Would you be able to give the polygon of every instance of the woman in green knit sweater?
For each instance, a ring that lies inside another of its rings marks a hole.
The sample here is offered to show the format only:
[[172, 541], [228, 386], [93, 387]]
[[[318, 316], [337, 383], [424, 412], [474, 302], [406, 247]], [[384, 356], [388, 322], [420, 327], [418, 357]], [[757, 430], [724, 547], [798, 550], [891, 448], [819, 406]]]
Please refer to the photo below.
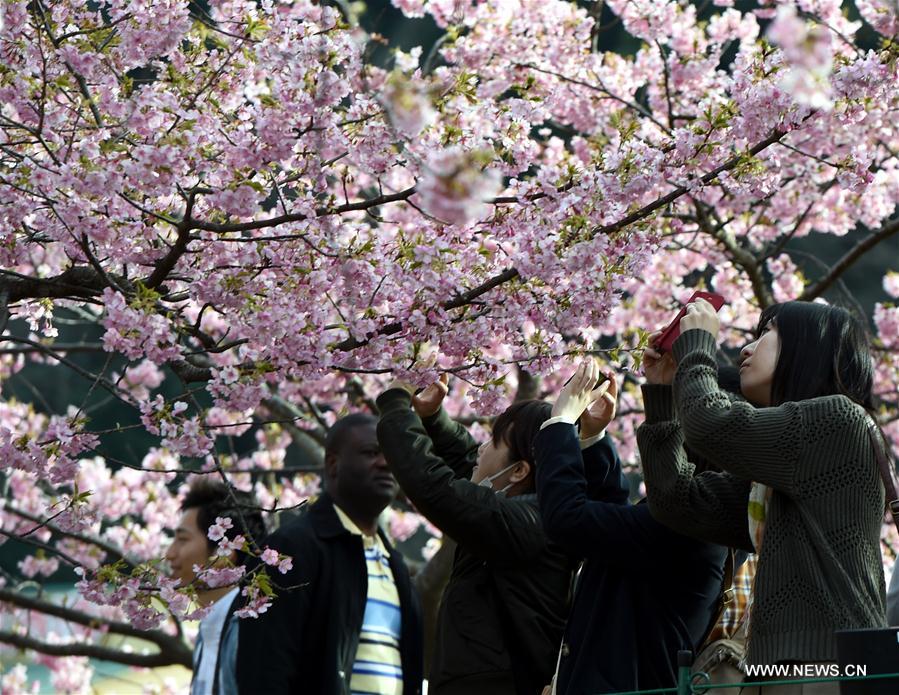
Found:
[[[746, 665], [836, 663], [835, 630], [885, 626], [885, 590], [879, 541], [884, 509], [884, 491], [876, 461], [871, 419], [873, 370], [865, 331], [845, 309], [821, 304], [790, 302], [770, 307], [760, 317], [757, 340], [741, 350], [740, 374], [741, 390], [748, 402], [732, 399], [718, 387], [716, 358], [718, 318], [712, 306], [701, 300], [689, 306], [671, 354], [646, 350], [644, 398], [646, 418], [637, 435], [652, 515], [681, 533], [758, 554], [746, 657]], [[742, 690], [746, 693], [838, 693], [838, 683]], [[684, 445], [724, 471], [696, 474], [684, 451]]]

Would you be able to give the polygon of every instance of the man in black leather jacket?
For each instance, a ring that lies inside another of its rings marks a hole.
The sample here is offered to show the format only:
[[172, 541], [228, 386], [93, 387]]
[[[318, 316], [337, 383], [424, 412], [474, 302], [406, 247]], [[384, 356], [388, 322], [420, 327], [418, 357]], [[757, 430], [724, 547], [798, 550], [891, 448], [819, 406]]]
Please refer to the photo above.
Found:
[[[326, 492], [299, 519], [277, 530], [263, 544], [292, 557], [293, 569], [284, 575], [267, 567], [273, 584], [278, 587], [273, 603], [260, 617], [240, 620], [236, 670], [238, 690], [241, 695], [346, 695], [352, 691], [371, 690], [419, 695], [422, 683], [421, 614], [402, 555], [392, 547], [377, 525], [379, 513], [394, 499], [398, 486], [388, 470], [378, 447], [374, 416], [357, 414], [339, 420], [330, 430], [326, 444], [324, 480]], [[398, 605], [390, 604], [392, 619], [373, 639], [368, 628], [374, 618], [385, 613], [384, 603], [373, 596], [372, 564], [376, 565], [378, 585], [393, 583]], [[397, 682], [371, 684], [373, 643], [389, 643], [396, 668], [376, 664], [378, 675], [391, 671]]]

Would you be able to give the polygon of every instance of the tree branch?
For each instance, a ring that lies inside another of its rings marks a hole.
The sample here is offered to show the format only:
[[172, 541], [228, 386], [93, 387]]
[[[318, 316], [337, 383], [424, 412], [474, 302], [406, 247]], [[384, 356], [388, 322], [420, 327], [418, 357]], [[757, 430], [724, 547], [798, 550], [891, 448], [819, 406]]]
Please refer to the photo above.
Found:
[[[53, 347], [60, 353], [81, 352], [104, 352], [102, 344], [94, 344], [54, 343]], [[32, 346], [18, 348], [8, 348], [0, 349], [0, 355], [11, 354], [27, 354], [37, 352], [43, 352], [45, 349]]]
[[0, 535], [19, 542], [42, 550], [58, 557], [74, 568], [81, 566], [80, 562], [60, 549], [32, 538], [14, 533], [3, 528], [0, 528]]
[[212, 378], [212, 369], [209, 367], [200, 366], [193, 364], [187, 360], [175, 360], [168, 363], [168, 365], [179, 378], [186, 383], [190, 383], [206, 381]]
[[518, 379], [518, 386], [512, 402], [516, 402], [539, 398], [541, 389], [542, 381], [541, 376], [536, 376], [522, 367], [521, 364], [516, 363], [516, 368]]
[[[288, 223], [302, 221], [308, 219], [309, 215], [302, 213], [293, 213], [266, 219], [242, 223], [214, 223], [199, 221], [194, 221], [191, 226], [196, 229], [218, 233], [226, 233], [250, 231], [277, 226]], [[353, 203], [348, 203], [335, 207], [320, 208], [316, 210], [315, 217], [322, 217], [341, 214], [353, 211], [363, 211], [388, 203], [406, 200], [416, 192], [417, 187], [413, 186], [396, 193], [380, 195], [373, 198]]]
[[157, 264], [149, 277], [144, 284], [150, 288], [156, 288], [163, 283], [186, 250], [191, 238], [190, 233], [194, 226], [193, 211], [198, 190], [195, 188], [188, 191], [185, 195], [185, 211], [182, 219], [177, 225], [177, 238], [175, 243], [166, 255]]
[[9, 306], [9, 296], [10, 294], [8, 289], [3, 286], [0, 290], [0, 336], [4, 333], [10, 317]]
[[[67, 60], [63, 59], [63, 64], [76, 80], [79, 90], [87, 103], [97, 126], [102, 128], [104, 124], [102, 116], [89, 90], [86, 80]], [[39, 0], [35, 5], [39, 11], [44, 24], [45, 31], [50, 41], [58, 51], [62, 42], [53, 35], [50, 23], [46, 16], [42, 1]]]
[[73, 539], [86, 544], [95, 546], [103, 551], [108, 555], [115, 560], [120, 560], [126, 563], [129, 569], [134, 567], [134, 563], [129, 560], [120, 550], [102, 540], [79, 533], [75, 532], [65, 531], [48, 520], [43, 520], [38, 516], [6, 504], [3, 510], [14, 514], [25, 519], [41, 525], [37, 528], [44, 527], [56, 535]]
[[[615, 223], [594, 229], [590, 234], [591, 238], [601, 234], [608, 234], [615, 233], [628, 226], [647, 217], [655, 211], [672, 203], [690, 191], [685, 187], [678, 187], [670, 193], [656, 200]], [[778, 141], [786, 135], [786, 131], [775, 129], [769, 136], [755, 145], [746, 152], [732, 157], [725, 162], [701, 177], [698, 181], [703, 185], [711, 183], [719, 174], [734, 168], [747, 156], [754, 156]]]
[[90, 372], [64, 357], [55, 351], [49, 346], [45, 346], [38, 342], [28, 339], [10, 335], [0, 336], [0, 342], [7, 341], [26, 344], [36, 349], [49, 357], [66, 366], [84, 378], [94, 381], [101, 386], [113, 396], [129, 405], [134, 405], [129, 400], [127, 394], [115, 384], [101, 376]]
[[882, 225], [880, 230], [871, 234], [856, 245], [834, 264], [825, 275], [814, 284], [807, 287], [798, 299], [804, 301], [808, 301], [818, 298], [826, 291], [857, 261], [867, 252], [881, 242], [899, 232], [899, 216]]
[[284, 428], [290, 435], [293, 442], [300, 451], [304, 459], [312, 462], [315, 466], [314, 470], [320, 470], [324, 462], [324, 451], [323, 447], [324, 433], [320, 431], [310, 432], [299, 427], [294, 423], [298, 419], [302, 419], [303, 415], [295, 406], [279, 396], [273, 396], [264, 399], [262, 403], [269, 412], [282, 420]]
[[[49, 297], [94, 296], [106, 285], [94, 269], [72, 268], [56, 278], [48, 280], [26, 279], [19, 278], [15, 281], [0, 282], [0, 291], [8, 287], [12, 298], [45, 296]], [[307, 219], [306, 214], [288, 214], [267, 219], [235, 224], [218, 224], [193, 220], [186, 216], [179, 224], [178, 242], [157, 266], [146, 282], [150, 286], [161, 283], [183, 253], [189, 240], [189, 228], [222, 233], [249, 231]], [[602, 234], [613, 234], [649, 216], [688, 193], [686, 186], [679, 187], [616, 222], [593, 229], [589, 238]], [[444, 311], [462, 308], [488, 292], [521, 276], [516, 267], [509, 267], [482, 283], [441, 304]], [[381, 195], [367, 200], [317, 210], [316, 216], [336, 215], [351, 211], [367, 210], [377, 206], [410, 198], [417, 189], [413, 186], [399, 192]], [[784, 137], [785, 132], [775, 129], [770, 135], [744, 153], [732, 157], [699, 179], [701, 185], [709, 184], [721, 173], [735, 167], [747, 156], [753, 156]], [[368, 344], [373, 337], [394, 335], [405, 328], [401, 322], [392, 322], [382, 327], [373, 334], [361, 339], [350, 337], [335, 344], [334, 350], [350, 351]], [[210, 370], [181, 361], [170, 364], [174, 371], [185, 381], [201, 381], [210, 379]], [[90, 292], [84, 288], [89, 283]]]
[[[453, 299], [441, 304], [443, 309], [450, 310], [466, 306], [482, 295], [520, 276], [520, 272], [514, 267], [510, 267], [476, 287], [458, 295]], [[337, 350], [350, 351], [368, 344], [373, 336], [360, 340], [353, 337], [348, 338], [332, 346]], [[400, 322], [393, 322], [384, 326], [376, 332], [376, 336], [388, 336], [401, 332], [405, 326]]]
[[734, 236], [725, 227], [726, 223], [716, 226], [710, 221], [702, 204], [696, 200], [697, 220], [699, 225], [702, 230], [720, 243], [728, 253], [735, 264], [744, 270], [749, 278], [757, 301], [763, 309], [773, 304], [774, 300], [764, 276], [761, 265], [753, 253], [741, 247], [737, 242]]
[[630, 102], [625, 99], [620, 97], [613, 93], [600, 82], [599, 86], [591, 84], [582, 80], [568, 77], [560, 73], [539, 67], [532, 63], [516, 63], [515, 67], [530, 69], [540, 73], [546, 74], [555, 77], [561, 81], [567, 83], [575, 84], [600, 93], [606, 95], [606, 98], [618, 102], [634, 111], [640, 116], [647, 119], [654, 124], [664, 132], [670, 134], [671, 130], [655, 118], [649, 110], [645, 108], [637, 102]]
[[192, 652], [185, 643], [181, 650], [172, 645], [168, 645], [155, 654], [143, 654], [99, 645], [74, 642], [58, 644], [51, 644], [26, 635], [22, 635], [9, 631], [0, 631], [0, 642], [12, 645], [21, 649], [28, 649], [52, 656], [82, 656], [137, 667], [152, 668], [173, 665], [181, 665], [187, 668], [192, 668]]
[[24, 299], [45, 298], [74, 298], [93, 299], [101, 293], [107, 284], [94, 268], [83, 266], [73, 266], [59, 275], [49, 278], [36, 278], [6, 271], [0, 273], [0, 292], [7, 292], [10, 304]]
[[[92, 267], [94, 268], [105, 284], [122, 293], [124, 292], [122, 288], [105, 271], [100, 262], [92, 252], [90, 248], [89, 240], [86, 233], [82, 233], [80, 240], [80, 245]], [[64, 220], [60, 220], [64, 225]]]
[[[27, 596], [7, 587], [0, 587], [0, 603], [7, 603], [25, 610], [34, 611], [93, 629], [103, 629], [110, 633], [143, 640], [156, 645], [160, 650], [159, 656], [167, 654], [166, 660], [156, 665], [182, 664], [190, 669], [192, 661], [192, 650], [182, 640], [159, 629], [144, 631], [136, 628], [128, 623], [90, 614], [84, 611], [65, 606], [40, 598]], [[68, 650], [62, 655], [77, 655]]]
[[166, 255], [158, 262], [150, 276], [143, 282], [146, 287], [154, 289], [160, 286], [166, 279], [181, 257], [186, 251], [191, 238], [189, 224], [178, 225], [178, 233], [175, 243]]
[[[649, 216], [658, 210], [669, 205], [690, 191], [685, 187], [681, 186], [616, 222], [592, 229], [589, 238], [604, 234], [613, 234]], [[440, 305], [446, 310], [460, 308], [472, 303], [476, 299], [490, 291], [520, 276], [518, 268], [510, 267], [478, 286], [460, 294], [455, 298]], [[714, 180], [720, 173], [734, 168], [747, 156], [754, 156], [785, 136], [786, 131], [775, 129], [769, 136], [755, 145], [746, 152], [732, 157], [699, 179], [699, 183], [705, 185]], [[393, 322], [384, 326], [373, 334], [361, 340], [351, 337], [332, 346], [338, 350], [349, 351], [368, 344], [373, 337], [394, 335], [404, 329], [400, 322]]]

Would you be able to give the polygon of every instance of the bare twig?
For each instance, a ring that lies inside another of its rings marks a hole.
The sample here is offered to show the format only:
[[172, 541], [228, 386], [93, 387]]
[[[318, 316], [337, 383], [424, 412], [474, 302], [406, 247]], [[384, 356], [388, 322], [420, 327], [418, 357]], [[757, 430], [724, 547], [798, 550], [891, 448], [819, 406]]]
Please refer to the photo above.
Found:
[[[293, 214], [281, 215], [263, 220], [258, 220], [242, 223], [215, 223], [199, 221], [194, 221], [193, 228], [218, 233], [228, 233], [252, 231], [305, 220], [310, 216], [304, 213], [295, 213]], [[353, 211], [364, 211], [385, 204], [406, 200], [416, 192], [416, 188], [413, 186], [396, 193], [380, 195], [370, 199], [333, 207], [320, 208], [315, 212], [315, 217], [322, 217], [341, 214]]]
[[[98, 538], [91, 537], [81, 533], [63, 530], [49, 520], [43, 520], [38, 516], [7, 504], [3, 510], [40, 525], [27, 533], [32, 533], [39, 528], [46, 528], [55, 535], [72, 539], [87, 544], [95, 546], [103, 551], [115, 561], [121, 561], [127, 564], [129, 568], [134, 567], [134, 563], [127, 558], [119, 549]], [[15, 537], [21, 539], [22, 535]]]

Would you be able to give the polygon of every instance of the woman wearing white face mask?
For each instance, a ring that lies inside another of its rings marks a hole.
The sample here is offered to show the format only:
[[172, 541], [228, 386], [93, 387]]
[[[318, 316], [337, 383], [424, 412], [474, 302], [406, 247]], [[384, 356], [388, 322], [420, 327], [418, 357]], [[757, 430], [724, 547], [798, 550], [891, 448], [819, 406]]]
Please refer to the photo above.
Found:
[[394, 384], [377, 399], [381, 414], [378, 429], [379, 443], [390, 468], [408, 498], [424, 516], [458, 544], [451, 577], [443, 595], [437, 625], [437, 639], [429, 677], [429, 692], [435, 695], [537, 695], [550, 679], [569, 606], [571, 581], [576, 562], [545, 538], [535, 496], [533, 440], [543, 422], [550, 418], [551, 404], [539, 401], [516, 402], [494, 421], [491, 439], [478, 447], [463, 426], [451, 420], [440, 406], [448, 388], [445, 377], [413, 398], [403, 384]]

